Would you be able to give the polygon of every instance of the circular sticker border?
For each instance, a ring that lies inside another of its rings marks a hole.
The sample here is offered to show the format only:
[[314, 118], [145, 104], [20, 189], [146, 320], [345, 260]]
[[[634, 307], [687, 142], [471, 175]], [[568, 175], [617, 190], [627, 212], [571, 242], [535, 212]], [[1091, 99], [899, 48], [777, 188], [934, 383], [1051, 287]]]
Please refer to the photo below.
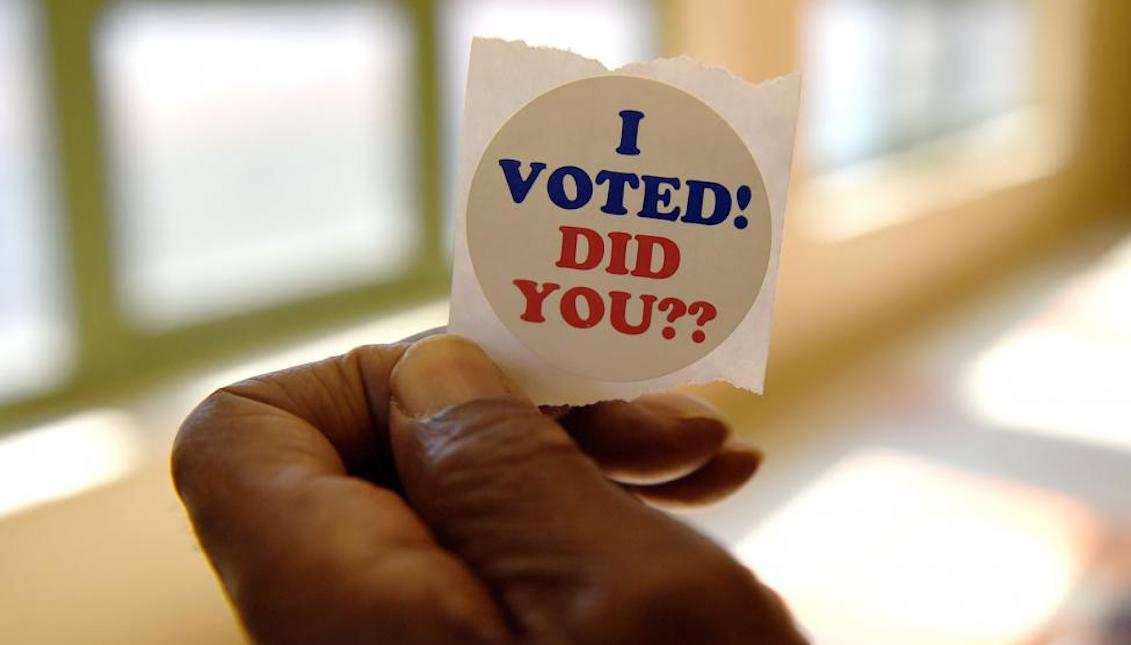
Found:
[[[487, 142], [472, 174], [465, 201], [465, 219], [464, 236], [476, 280], [491, 310], [511, 335], [525, 348], [557, 369], [574, 376], [592, 380], [611, 382], [633, 382], [654, 379], [676, 372], [704, 359], [715, 351], [742, 325], [761, 297], [773, 258], [774, 232], [773, 213], [761, 168], [756, 157], [745, 140], [728, 120], [707, 102], [681, 87], [653, 78], [611, 72], [565, 82], [541, 93], [527, 101], [507, 117]], [[748, 304], [736, 318], [733, 327], [709, 345], [709, 349], [671, 368], [655, 374], [620, 378], [600, 377], [562, 364], [519, 333], [507, 322], [500, 308], [489, 294], [481, 277], [481, 267], [472, 246], [472, 214], [470, 210], [474, 189], [481, 174], [487, 172], [489, 153], [499, 138], [520, 114], [548, 96], [580, 84], [614, 78], [620, 78], [653, 83], [682, 94], [710, 112], [731, 134], [748, 156], [754, 172], [751, 184], [756, 181], [759, 188], [757, 192], [764, 204], [765, 221], [765, 261], [758, 269], [759, 279]]]

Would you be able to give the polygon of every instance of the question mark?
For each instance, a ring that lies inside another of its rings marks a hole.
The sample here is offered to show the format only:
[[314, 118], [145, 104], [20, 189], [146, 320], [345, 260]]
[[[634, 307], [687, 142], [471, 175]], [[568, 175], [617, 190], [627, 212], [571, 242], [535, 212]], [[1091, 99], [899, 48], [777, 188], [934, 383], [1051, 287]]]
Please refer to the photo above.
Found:
[[[674, 297], [666, 297], [658, 303], [657, 308], [662, 312], [669, 309], [671, 310], [667, 316], [668, 323], [673, 323], [679, 318], [686, 314], [688, 309], [684, 302]], [[673, 326], [665, 326], [662, 330], [662, 337], [669, 340], [675, 337], [676, 331]]]
[[[708, 322], [716, 318], [718, 312], [715, 306], [708, 302], [704, 301], [696, 301], [686, 308], [687, 313], [693, 316], [698, 315], [696, 322], [699, 327], [703, 327]], [[705, 333], [701, 329], [693, 332], [692, 339], [695, 343], [700, 343], [704, 341], [706, 337]]]

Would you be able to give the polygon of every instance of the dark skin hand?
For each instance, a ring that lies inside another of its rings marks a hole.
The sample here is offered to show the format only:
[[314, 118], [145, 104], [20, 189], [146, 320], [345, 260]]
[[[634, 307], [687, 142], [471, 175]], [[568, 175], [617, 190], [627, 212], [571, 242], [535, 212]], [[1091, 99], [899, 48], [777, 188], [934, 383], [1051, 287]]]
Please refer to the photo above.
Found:
[[638, 500], [683, 507], [713, 500], [732, 492], [754, 473], [760, 455], [728, 439], [729, 430], [708, 405], [685, 395], [666, 393], [572, 409], [540, 411], [470, 342], [451, 336], [435, 336], [412, 344], [361, 347], [342, 356], [252, 379], [216, 391], [191, 414], [182, 427], [173, 452], [173, 477], [201, 542], [253, 640], [272, 643], [478, 643], [581, 644], [805, 643], [777, 596], [713, 542]]

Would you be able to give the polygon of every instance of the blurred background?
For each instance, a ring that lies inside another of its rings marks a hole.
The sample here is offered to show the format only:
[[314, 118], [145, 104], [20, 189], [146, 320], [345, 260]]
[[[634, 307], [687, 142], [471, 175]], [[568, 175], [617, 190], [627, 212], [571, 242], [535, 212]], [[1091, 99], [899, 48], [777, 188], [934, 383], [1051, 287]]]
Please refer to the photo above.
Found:
[[755, 482], [729, 501], [685, 518], [730, 546], [785, 596], [816, 642], [844, 644], [1131, 644], [1131, 4], [1120, 0], [863, 0], [449, 1], [0, 0], [0, 641], [7, 643], [229, 643], [243, 640], [170, 486], [166, 458], [176, 426], [196, 401], [225, 382], [373, 342], [390, 341], [446, 321], [452, 193], [469, 41], [472, 35], [498, 36], [575, 50], [610, 65], [683, 52], [755, 81], [800, 69], [805, 83], [766, 393], [762, 398], [721, 385], [700, 388], [768, 458]]

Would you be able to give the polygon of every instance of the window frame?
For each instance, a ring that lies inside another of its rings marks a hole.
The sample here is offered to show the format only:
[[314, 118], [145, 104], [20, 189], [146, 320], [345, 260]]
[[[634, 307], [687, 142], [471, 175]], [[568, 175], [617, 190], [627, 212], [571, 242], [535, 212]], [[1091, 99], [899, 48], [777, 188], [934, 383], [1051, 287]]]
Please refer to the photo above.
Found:
[[[1020, 268], [1079, 231], [1085, 223], [1113, 218], [1125, 209], [1123, 182], [1112, 169], [1126, 167], [1128, 122], [1116, 116], [1126, 114], [1126, 72], [1118, 63], [1119, 43], [1126, 42], [1127, 9], [1116, 2], [1033, 0], [1040, 17], [1035, 41], [1040, 43], [1035, 93], [1052, 117], [1068, 125], [1061, 164], [1042, 176], [1025, 178], [940, 204], [928, 203], [882, 225], [832, 239], [814, 230], [805, 194], [814, 176], [802, 153], [794, 156], [785, 235], [774, 307], [774, 341], [770, 370], [776, 372], [779, 389], [812, 378], [814, 365], [831, 366], [865, 355], [897, 331], [908, 329], [987, 288], [1000, 276]], [[715, 0], [715, 11], [703, 11], [693, 0], [669, 0], [674, 25], [672, 47], [703, 61], [720, 65], [749, 80], [767, 79], [804, 68], [803, 50], [799, 38], [809, 0], [790, 0], [769, 4], [730, 0]], [[844, 192], [836, 208], [849, 201], [866, 205], [878, 198], [851, 189]], [[805, 94], [795, 150], [805, 151]], [[883, 191], [885, 181], [868, 182]]]
[[[167, 331], [146, 331], [130, 323], [116, 291], [113, 249], [113, 203], [105, 154], [107, 138], [93, 59], [100, 21], [113, 3], [109, 0], [34, 0], [38, 14], [45, 79], [45, 102], [49, 108], [61, 235], [61, 256], [69, 259], [64, 286], [74, 318], [73, 369], [54, 389], [0, 406], [0, 430], [32, 419], [62, 413], [97, 401], [126, 395], [162, 378], [250, 348], [265, 347], [316, 329], [442, 296], [447, 291], [450, 277], [440, 206], [440, 91], [433, 3], [423, 0], [359, 0], [367, 3], [390, 2], [403, 11], [411, 31], [416, 69], [412, 70], [412, 100], [417, 107], [411, 127], [419, 146], [414, 152], [416, 200], [421, 233], [413, 261], [400, 275], [317, 296], [211, 320]], [[206, 4], [217, 0], [137, 0], [149, 4]]]
[[[999, 193], [1027, 188], [1062, 171], [1077, 153], [1081, 126], [1081, 87], [1086, 67], [1083, 39], [1090, 1], [1072, 5], [1050, 0], [1036, 0], [1027, 7], [1031, 14], [1031, 79], [1023, 103], [1005, 113], [842, 168], [824, 171], [812, 167], [805, 158], [810, 142], [804, 139], [806, 128], [799, 128], [801, 135], [796, 145], [802, 162], [792, 209], [799, 224], [811, 238], [822, 244], [840, 244], [968, 206]], [[804, 54], [798, 54], [801, 67], [808, 62]], [[993, 172], [974, 173], [973, 169], [987, 169]], [[1041, 132], [1042, 136], [1034, 139], [1030, 133]]]

